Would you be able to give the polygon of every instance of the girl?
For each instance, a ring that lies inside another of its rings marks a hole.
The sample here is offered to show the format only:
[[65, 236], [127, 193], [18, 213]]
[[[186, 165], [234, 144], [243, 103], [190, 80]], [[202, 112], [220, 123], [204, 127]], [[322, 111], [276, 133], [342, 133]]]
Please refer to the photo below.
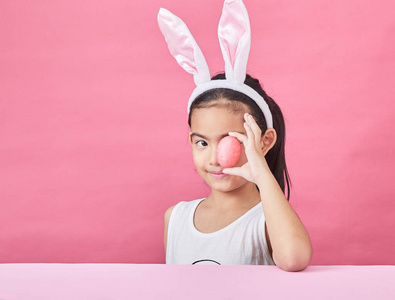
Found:
[[[169, 49], [183, 68], [194, 75], [197, 87], [192, 94], [188, 106], [190, 132], [189, 136], [196, 170], [212, 190], [207, 198], [186, 202], [181, 202], [166, 211], [164, 240], [167, 264], [257, 264], [276, 265], [287, 271], [297, 271], [305, 269], [312, 258], [312, 248], [308, 233], [297, 215], [290, 205], [284, 193], [286, 188], [289, 197], [289, 178], [285, 162], [284, 151], [285, 129], [283, 117], [279, 107], [263, 90], [258, 80], [245, 74], [250, 36], [248, 16], [241, 0], [226, 0], [219, 26], [220, 43], [225, 62], [225, 72], [210, 79], [207, 66], [199, 48], [183, 22], [169, 12], [162, 9], [158, 16], [159, 25], [169, 45]], [[219, 164], [216, 153], [219, 142], [227, 135], [233, 136], [241, 143], [242, 149], [238, 163], [233, 168], [224, 168]]]

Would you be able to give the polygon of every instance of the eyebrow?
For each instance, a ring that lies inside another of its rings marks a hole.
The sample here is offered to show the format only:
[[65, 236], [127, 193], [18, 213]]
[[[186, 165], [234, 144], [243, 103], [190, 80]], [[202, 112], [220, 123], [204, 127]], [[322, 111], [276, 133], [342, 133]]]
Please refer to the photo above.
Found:
[[[194, 132], [192, 132], [191, 135], [191, 137], [197, 137], [207, 140], [209, 140], [209, 138], [201, 134]], [[229, 136], [229, 134], [227, 133], [222, 135], [221, 134], [220, 139], [221, 139], [227, 136]], [[244, 134], [243, 132], [235, 131], [238, 133]]]
[[191, 135], [191, 137], [200, 137], [198, 138], [207, 139], [205, 140], [209, 139], [207, 137], [203, 135], [198, 133], [192, 132]]

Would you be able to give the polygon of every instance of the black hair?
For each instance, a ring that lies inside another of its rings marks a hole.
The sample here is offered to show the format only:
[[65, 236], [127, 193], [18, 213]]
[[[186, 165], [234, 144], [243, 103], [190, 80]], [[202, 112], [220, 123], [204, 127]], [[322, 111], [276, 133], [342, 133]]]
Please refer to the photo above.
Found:
[[[290, 189], [291, 183], [285, 160], [285, 125], [283, 115], [280, 108], [273, 99], [266, 94], [258, 80], [247, 74], [244, 83], [252, 88], [261, 95], [268, 105], [273, 118], [273, 126], [277, 135], [277, 139], [275, 145], [268, 152], [265, 157], [270, 169], [284, 193], [286, 188], [287, 192], [287, 198], [289, 201], [290, 195]], [[192, 102], [188, 119], [188, 123], [191, 128], [191, 117], [194, 109], [210, 107], [214, 105], [216, 100], [224, 99], [229, 100], [229, 108], [236, 112], [241, 111], [247, 107], [250, 113], [254, 118], [262, 132], [263, 135], [267, 129], [267, 125], [263, 113], [257, 104], [251, 98], [240, 92], [224, 88], [216, 88], [205, 92], [200, 95]], [[225, 79], [225, 74], [221, 73], [212, 77], [213, 80]]]

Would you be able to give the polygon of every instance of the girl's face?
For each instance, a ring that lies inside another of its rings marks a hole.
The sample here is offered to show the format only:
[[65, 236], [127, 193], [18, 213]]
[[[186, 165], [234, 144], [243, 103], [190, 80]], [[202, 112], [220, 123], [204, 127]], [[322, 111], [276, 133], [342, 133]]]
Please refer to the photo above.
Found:
[[[223, 192], [229, 192], [237, 189], [243, 186], [249, 182], [243, 178], [238, 176], [227, 175], [222, 173], [223, 167], [218, 164], [216, 153], [218, 144], [223, 137], [227, 136], [230, 131], [239, 132], [245, 134], [243, 112], [234, 113], [227, 108], [221, 107], [210, 107], [208, 108], [200, 108], [193, 111], [191, 118], [191, 125], [190, 140], [193, 151], [193, 158], [196, 169], [199, 174], [212, 189]], [[239, 167], [246, 163], [247, 161], [243, 145], [242, 146], [241, 157], [235, 167]]]

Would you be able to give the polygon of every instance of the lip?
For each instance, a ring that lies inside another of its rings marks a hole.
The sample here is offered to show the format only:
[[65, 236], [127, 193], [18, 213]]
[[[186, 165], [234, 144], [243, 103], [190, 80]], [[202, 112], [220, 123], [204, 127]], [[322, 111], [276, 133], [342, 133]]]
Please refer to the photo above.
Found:
[[227, 176], [229, 174], [225, 174], [221, 172], [223, 171], [211, 171], [213, 172], [208, 172], [209, 174], [215, 178], [223, 178]]

